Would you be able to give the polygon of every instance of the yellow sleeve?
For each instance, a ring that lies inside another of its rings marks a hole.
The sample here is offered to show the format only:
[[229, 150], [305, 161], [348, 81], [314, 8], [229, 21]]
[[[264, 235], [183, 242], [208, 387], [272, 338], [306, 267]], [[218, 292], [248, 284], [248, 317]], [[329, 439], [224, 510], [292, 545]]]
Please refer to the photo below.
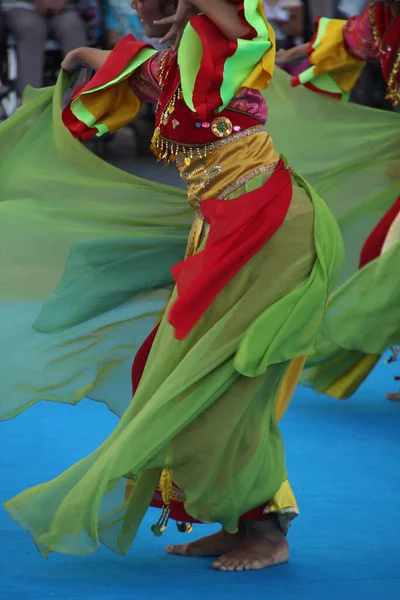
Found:
[[343, 20], [325, 18], [321, 18], [317, 21], [315, 35], [309, 47], [309, 59], [311, 66], [292, 79], [292, 86], [303, 85], [318, 92], [338, 98], [347, 98], [357, 81], [364, 66], [365, 62], [356, 58], [349, 53], [345, 46], [344, 33], [347, 21]]

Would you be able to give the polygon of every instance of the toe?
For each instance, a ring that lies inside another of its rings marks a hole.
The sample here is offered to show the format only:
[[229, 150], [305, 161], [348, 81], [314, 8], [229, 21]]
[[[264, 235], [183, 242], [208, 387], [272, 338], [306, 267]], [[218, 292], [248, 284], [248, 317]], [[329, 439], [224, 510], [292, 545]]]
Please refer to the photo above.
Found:
[[167, 553], [177, 555], [185, 555], [187, 551], [187, 549], [186, 545], [173, 545], [171, 546], [167, 546], [166, 549]]
[[215, 570], [225, 571], [226, 569], [226, 564], [224, 560], [217, 560], [212, 564], [212, 568]]
[[246, 562], [245, 566], [245, 570], [249, 571], [252, 570], [256, 570], [261, 569], [261, 565], [260, 561], [256, 560], [254, 560]]

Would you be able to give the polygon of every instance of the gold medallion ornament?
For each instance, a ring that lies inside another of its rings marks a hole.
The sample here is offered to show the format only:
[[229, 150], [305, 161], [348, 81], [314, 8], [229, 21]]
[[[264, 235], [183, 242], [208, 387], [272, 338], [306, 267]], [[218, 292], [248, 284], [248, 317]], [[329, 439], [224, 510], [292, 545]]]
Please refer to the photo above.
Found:
[[211, 125], [211, 129], [214, 135], [219, 138], [223, 138], [227, 137], [231, 135], [233, 131], [233, 127], [232, 123], [228, 118], [224, 117], [218, 117], [214, 119]]

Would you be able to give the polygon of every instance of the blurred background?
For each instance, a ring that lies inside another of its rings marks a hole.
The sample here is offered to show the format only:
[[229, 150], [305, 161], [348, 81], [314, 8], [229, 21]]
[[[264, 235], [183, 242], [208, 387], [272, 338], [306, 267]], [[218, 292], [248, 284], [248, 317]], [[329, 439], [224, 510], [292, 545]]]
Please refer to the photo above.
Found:
[[[89, 45], [111, 50], [122, 36], [131, 33], [137, 38], [158, 46], [158, 39], [147, 40], [135, 8], [136, 0], [0, 0], [0, 122], [10, 117], [20, 105], [23, 91], [26, 86], [40, 87], [53, 85], [57, 79], [62, 59], [69, 51], [81, 46]], [[278, 49], [290, 47], [312, 39], [315, 19], [320, 16], [344, 18], [361, 13], [367, 4], [366, 0], [264, 0], [268, 19], [275, 29]], [[140, 116], [134, 123], [108, 138], [97, 139], [89, 144], [91, 149], [107, 161], [136, 174], [176, 184], [180, 183], [175, 175], [154, 169], [154, 163], [149, 156], [149, 146], [154, 124], [154, 106], [144, 106]], [[379, 64], [366, 66], [351, 96], [351, 101], [379, 108], [387, 108], [384, 98], [386, 89]], [[140, 0], [154, 6], [168, 0]], [[295, 74], [296, 65], [286, 68], [291, 74]]]

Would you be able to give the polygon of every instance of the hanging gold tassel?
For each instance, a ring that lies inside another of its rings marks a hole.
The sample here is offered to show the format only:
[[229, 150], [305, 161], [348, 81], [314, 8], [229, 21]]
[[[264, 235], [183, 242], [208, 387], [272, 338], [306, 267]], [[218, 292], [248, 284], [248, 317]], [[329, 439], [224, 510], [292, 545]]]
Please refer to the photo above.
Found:
[[161, 515], [157, 523], [155, 524], [151, 527], [151, 531], [153, 532], [156, 537], [161, 537], [163, 532], [167, 529], [170, 513], [170, 508], [168, 507], [163, 507]]
[[177, 522], [176, 524], [177, 528], [180, 533], [191, 533], [193, 529], [193, 527], [191, 523]]
[[161, 515], [157, 523], [150, 528], [156, 537], [160, 537], [167, 528], [170, 514], [170, 505], [172, 485], [172, 474], [170, 470], [164, 469], [162, 472], [161, 477], [159, 483], [159, 487], [161, 494], [164, 506], [163, 506]]
[[164, 505], [169, 506], [171, 498], [172, 482], [172, 474], [170, 470], [164, 469], [162, 472], [161, 477], [159, 483], [159, 489], [160, 489]]

